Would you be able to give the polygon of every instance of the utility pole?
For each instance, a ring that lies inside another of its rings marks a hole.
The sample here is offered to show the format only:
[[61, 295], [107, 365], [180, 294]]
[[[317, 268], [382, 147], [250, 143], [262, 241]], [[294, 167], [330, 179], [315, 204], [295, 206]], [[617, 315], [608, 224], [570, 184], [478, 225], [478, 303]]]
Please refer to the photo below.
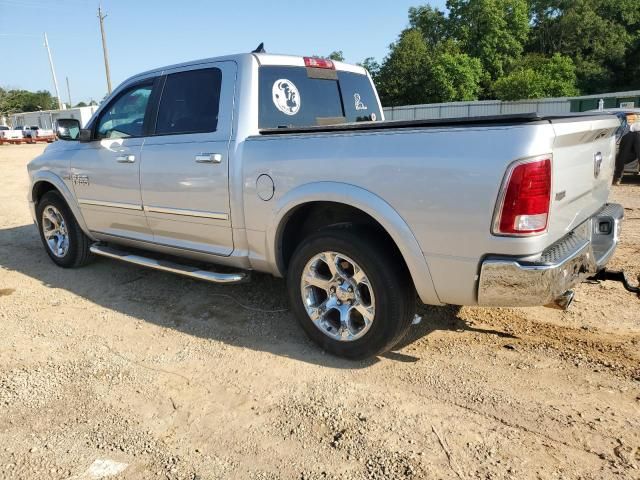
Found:
[[98, 17], [100, 22], [100, 26], [102, 41], [104, 59], [106, 75], [107, 83], [108, 94], [111, 94], [112, 91], [110, 75], [110, 71], [106, 43], [104, 27], [104, 19], [107, 15], [102, 13], [101, 6], [98, 6]]
[[46, 32], [45, 31], [44, 36], [45, 46], [47, 50], [52, 75], [58, 104], [58, 107], [61, 111], [62, 107], [62, 103], [59, 92], [57, 80], [51, 53]]
[[72, 108], [72, 103], [70, 89], [68, 76], [66, 76], [66, 83], [68, 96], [69, 108]]

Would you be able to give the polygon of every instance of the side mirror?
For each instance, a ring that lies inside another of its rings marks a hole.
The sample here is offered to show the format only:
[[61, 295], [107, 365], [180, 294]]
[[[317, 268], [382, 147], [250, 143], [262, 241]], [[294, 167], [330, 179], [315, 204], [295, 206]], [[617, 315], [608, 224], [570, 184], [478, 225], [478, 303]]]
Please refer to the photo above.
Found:
[[56, 122], [56, 134], [59, 139], [69, 141], [73, 141], [78, 140], [80, 130], [80, 122], [76, 119], [58, 119]]

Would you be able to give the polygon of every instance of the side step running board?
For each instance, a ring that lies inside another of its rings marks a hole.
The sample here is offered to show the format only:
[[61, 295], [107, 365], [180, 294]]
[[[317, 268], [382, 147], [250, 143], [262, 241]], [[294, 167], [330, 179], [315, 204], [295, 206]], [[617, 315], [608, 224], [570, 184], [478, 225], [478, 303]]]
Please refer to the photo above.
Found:
[[123, 261], [141, 266], [173, 273], [210, 282], [215, 283], [237, 283], [242, 282], [248, 279], [248, 275], [244, 273], [219, 273], [200, 269], [196, 267], [174, 263], [169, 261], [150, 258], [137, 255], [100, 244], [95, 244], [90, 247], [90, 251], [94, 254]]

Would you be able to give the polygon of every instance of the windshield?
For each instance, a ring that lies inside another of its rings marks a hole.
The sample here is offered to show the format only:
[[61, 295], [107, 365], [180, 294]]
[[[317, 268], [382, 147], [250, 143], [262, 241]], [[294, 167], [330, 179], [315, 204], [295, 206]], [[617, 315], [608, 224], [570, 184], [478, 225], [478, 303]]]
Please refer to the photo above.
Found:
[[317, 78], [323, 75], [311, 75], [306, 67], [266, 66], [260, 68], [259, 93], [259, 129], [276, 128], [299, 127], [381, 120], [381, 115], [377, 99], [371, 82], [366, 75], [349, 72], [326, 70], [326, 78]]

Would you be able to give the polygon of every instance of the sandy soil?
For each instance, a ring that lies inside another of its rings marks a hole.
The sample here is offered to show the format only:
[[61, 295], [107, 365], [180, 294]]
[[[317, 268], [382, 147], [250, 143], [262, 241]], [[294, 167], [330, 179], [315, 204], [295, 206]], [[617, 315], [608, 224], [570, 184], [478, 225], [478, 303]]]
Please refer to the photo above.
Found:
[[[548, 309], [423, 308], [424, 320], [395, 351], [372, 361], [353, 363], [327, 356], [308, 341], [288, 311], [283, 281], [256, 274], [252, 285], [215, 286], [103, 259], [77, 271], [55, 268], [43, 250], [26, 206], [26, 164], [43, 146], [0, 146], [0, 169], [4, 181], [0, 194], [0, 479], [99, 478], [111, 471], [126, 479], [262, 479], [413, 478], [560, 479], [640, 478], [640, 300], [613, 283], [580, 285], [572, 310], [565, 313]], [[611, 196], [625, 205], [627, 218], [621, 244], [612, 264], [640, 274], [640, 178], [628, 178]]]

